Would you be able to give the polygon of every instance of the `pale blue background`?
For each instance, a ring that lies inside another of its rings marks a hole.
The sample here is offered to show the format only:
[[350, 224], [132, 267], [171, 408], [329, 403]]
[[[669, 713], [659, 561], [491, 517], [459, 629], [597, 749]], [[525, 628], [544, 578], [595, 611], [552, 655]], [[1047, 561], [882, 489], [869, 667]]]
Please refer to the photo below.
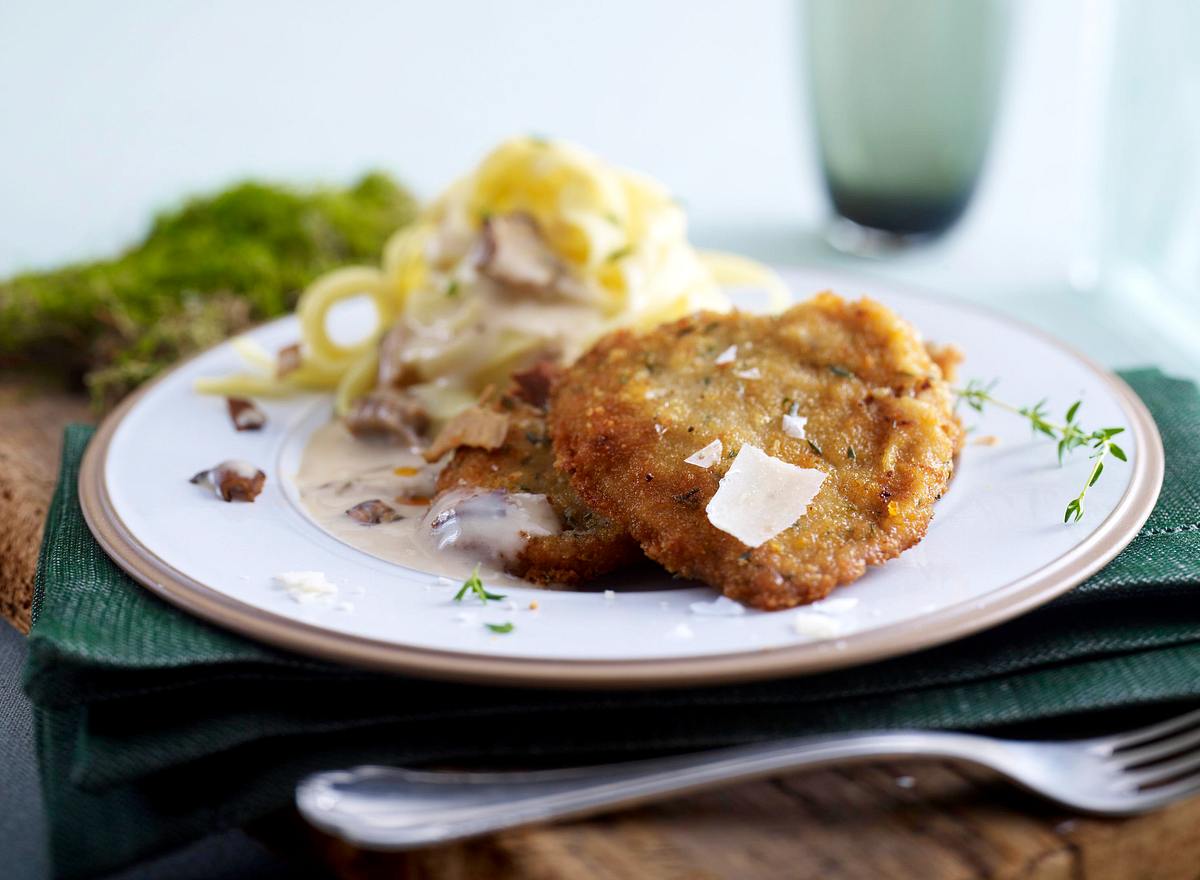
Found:
[[[662, 179], [688, 204], [696, 241], [787, 263], [834, 260], [812, 237], [827, 210], [814, 165], [798, 44], [798, 6], [788, 0], [485, 2], [398, 3], [367, 0], [203, 3], [70, 0], [56, 3], [4, 3], [0, 13], [0, 274], [106, 253], [136, 238], [153, 212], [187, 193], [251, 175], [298, 181], [343, 181], [372, 165], [388, 168], [426, 196], [437, 191], [504, 136], [530, 131], [568, 138]], [[1175, 153], [1149, 183], [1193, 191], [1200, 159], [1191, 160], [1191, 185], [1177, 171], [1193, 142], [1176, 131], [1197, 65], [1183, 69], [1176, 56], [1193, 54], [1180, 37], [1200, 27], [1200, 5], [1178, 0], [1123, 4], [1116, 0], [1015, 1], [1012, 61], [992, 157], [975, 205], [955, 234], [934, 250], [865, 269], [961, 296], [984, 299], [1043, 323], [1116, 366], [1154, 358], [1174, 370], [1192, 370], [1197, 329], [1141, 269], [1119, 266], [1156, 322], [1116, 333], [1089, 296], [1090, 314], [1080, 314], [1078, 296], [1125, 258], [1126, 243], [1173, 254], [1176, 286], [1200, 286], [1200, 259], [1154, 224], [1191, 224], [1200, 239], [1200, 202], [1179, 217], [1155, 202], [1125, 209], [1148, 189], [1127, 167], [1163, 153], [1125, 135], [1113, 102]], [[1113, 82], [1113, 57], [1125, 57], [1121, 82]], [[1132, 234], [1122, 225], [1129, 216], [1146, 226]]]
[[[796, 3], [781, 1], [544, 2], [270, 2], [125, 2], [8, 3], [0, 13], [0, 112], [7, 133], [0, 144], [0, 272], [106, 252], [137, 235], [151, 210], [187, 191], [219, 185], [237, 176], [344, 180], [367, 166], [387, 166], [426, 195], [435, 192], [503, 136], [532, 131], [576, 140], [613, 159], [659, 176], [685, 200], [701, 235], [737, 226], [815, 224], [824, 209], [812, 159], [800, 60]], [[1042, 3], [1041, 15], [1018, 14], [1011, 88], [1000, 128], [995, 160], [972, 225], [1006, 233], [1014, 246], [1046, 245], [1072, 252], [1090, 233], [1080, 227], [1096, 172], [1096, 72], [1111, 28], [1111, 2]], [[1012, 223], [1011, 211], [1036, 192], [1041, 206], [1038, 229]], [[1047, 243], [1044, 230], [1061, 230]], [[1019, 14], [1034, 4], [1014, 3]]]

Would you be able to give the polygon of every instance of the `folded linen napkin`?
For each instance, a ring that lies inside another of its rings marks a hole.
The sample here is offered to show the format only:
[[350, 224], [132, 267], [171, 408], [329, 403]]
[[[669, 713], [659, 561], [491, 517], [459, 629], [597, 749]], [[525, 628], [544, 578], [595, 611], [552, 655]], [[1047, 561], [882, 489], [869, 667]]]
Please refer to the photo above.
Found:
[[1141, 715], [1154, 707], [1200, 699], [1200, 399], [1195, 385], [1143, 369], [1124, 374], [1152, 411], [1164, 438], [1167, 472], [1162, 498], [1140, 534], [1108, 567], [1068, 595], [1014, 622], [959, 642], [900, 658], [819, 676], [752, 684], [632, 692], [570, 691], [447, 684], [364, 672], [274, 650], [195, 620], [140, 588], [105, 556], [83, 522], [76, 491], [78, 465], [92, 431], [78, 425], [67, 430], [59, 485], [50, 512], [40, 561], [25, 683], [36, 710], [39, 757], [57, 876], [71, 879], [105, 873], [226, 827], [242, 825], [289, 803], [296, 780], [309, 771], [367, 762], [572, 762], [741, 743], [815, 732], [899, 727], [976, 729], [1070, 717], [1123, 707]]

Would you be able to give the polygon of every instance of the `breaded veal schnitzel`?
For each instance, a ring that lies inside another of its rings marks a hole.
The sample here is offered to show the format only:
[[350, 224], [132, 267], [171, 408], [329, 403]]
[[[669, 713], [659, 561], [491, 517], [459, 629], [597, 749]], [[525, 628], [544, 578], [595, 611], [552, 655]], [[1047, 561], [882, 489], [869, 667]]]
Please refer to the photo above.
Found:
[[[626, 529], [649, 555], [677, 575], [704, 580], [731, 598], [761, 609], [780, 609], [814, 601], [919, 542], [950, 479], [963, 434], [944, 375], [914, 329], [885, 307], [867, 298], [851, 303], [825, 292], [777, 316], [700, 313], [639, 334], [622, 329], [607, 336], [565, 371], [553, 389], [548, 421], [558, 465], [583, 501], [610, 522], [614, 533]], [[788, 488], [795, 477], [815, 494], [795, 519], [788, 518], [798, 495]], [[776, 528], [769, 523], [782, 510], [787, 521]], [[725, 476], [730, 490], [713, 501]], [[937, 357], [949, 367], [956, 361], [944, 352]]]
[[473, 487], [544, 495], [557, 515], [563, 530], [557, 534], [530, 537], [516, 558], [503, 560], [507, 572], [539, 584], [578, 585], [642, 557], [641, 550], [625, 530], [583, 504], [564, 473], [554, 467], [552, 446], [546, 427], [546, 405], [549, 386], [557, 372], [544, 364], [518, 377], [516, 386], [489, 406], [508, 417], [507, 430], [502, 444], [493, 450], [460, 446], [439, 476], [437, 487], [439, 493], [458, 488]]

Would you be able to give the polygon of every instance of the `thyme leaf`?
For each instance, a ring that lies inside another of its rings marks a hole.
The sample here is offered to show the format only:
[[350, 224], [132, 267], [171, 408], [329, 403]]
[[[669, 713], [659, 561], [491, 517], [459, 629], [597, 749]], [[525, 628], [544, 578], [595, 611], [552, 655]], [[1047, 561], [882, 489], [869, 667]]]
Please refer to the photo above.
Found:
[[454, 597], [454, 601], [462, 601], [468, 594], [479, 598], [482, 604], [486, 604], [488, 600], [499, 600], [504, 599], [505, 595], [491, 593], [486, 590], [479, 575], [479, 565], [477, 564], [470, 575], [464, 582], [461, 588]]
[[960, 400], [976, 412], [983, 412], [985, 406], [991, 405], [1027, 419], [1034, 435], [1044, 435], [1056, 441], [1056, 451], [1059, 464], [1075, 449], [1088, 446], [1092, 451], [1090, 457], [1094, 463], [1086, 481], [1078, 495], [1066, 505], [1063, 522], [1078, 522], [1083, 516], [1086, 493], [1099, 479], [1104, 470], [1105, 459], [1110, 455], [1121, 462], [1127, 461], [1126, 452], [1111, 439], [1124, 431], [1124, 427], [1108, 427], [1090, 430], [1083, 427], [1077, 419], [1082, 401], [1076, 400], [1067, 409], [1061, 423], [1049, 419], [1048, 401], [1044, 399], [1031, 406], [1018, 407], [993, 397], [992, 390], [997, 384], [995, 380], [986, 384], [978, 380], [970, 380], [964, 389], [953, 389]]

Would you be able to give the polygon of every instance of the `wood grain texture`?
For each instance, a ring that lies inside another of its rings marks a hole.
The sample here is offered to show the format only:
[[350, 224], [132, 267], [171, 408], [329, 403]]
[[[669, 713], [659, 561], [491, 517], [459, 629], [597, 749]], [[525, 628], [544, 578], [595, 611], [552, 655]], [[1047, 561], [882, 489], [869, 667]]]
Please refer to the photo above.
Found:
[[[483, 840], [407, 854], [363, 853], [309, 828], [290, 810], [256, 825], [253, 832], [280, 853], [301, 860], [324, 862], [343, 880], [482, 880], [913, 880], [1200, 880], [1200, 798], [1148, 816], [1122, 820], [1087, 819], [1066, 814], [1010, 787], [988, 773], [936, 762], [873, 765], [801, 774], [739, 786], [601, 817], [505, 833]], [[0, 614], [27, 632], [34, 567], [44, 517], [54, 483], [61, 432], [66, 423], [89, 418], [82, 398], [0, 381]]]
[[57, 475], [62, 429], [71, 421], [89, 421], [91, 414], [85, 399], [42, 384], [26, 383], [8, 379], [0, 381], [0, 615], [23, 632], [28, 632], [34, 573], [46, 513]]

